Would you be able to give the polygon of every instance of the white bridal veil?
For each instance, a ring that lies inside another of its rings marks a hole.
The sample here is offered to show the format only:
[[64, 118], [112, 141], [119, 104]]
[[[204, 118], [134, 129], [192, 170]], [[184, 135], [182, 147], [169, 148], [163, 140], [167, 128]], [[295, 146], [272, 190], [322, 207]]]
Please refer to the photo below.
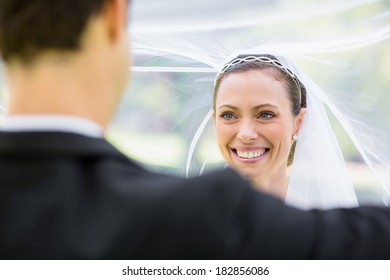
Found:
[[[288, 1], [252, 0], [185, 0], [133, 0], [129, 15], [129, 30], [133, 57], [132, 80], [108, 133], [109, 140], [126, 153], [153, 170], [187, 176], [196, 176], [204, 172], [225, 167], [216, 144], [211, 115], [213, 84], [214, 78], [225, 62], [235, 54], [247, 52], [255, 54], [268, 53], [277, 55], [286, 66], [295, 72], [308, 91], [308, 111], [299, 135], [294, 162], [291, 169], [289, 187], [286, 202], [304, 208], [318, 207], [323, 208], [369, 204], [387, 205], [390, 201], [390, 140], [390, 2], [386, 0], [357, 0], [335, 1], [296, 0]], [[6, 92], [3, 86], [0, 98], [0, 104], [6, 106]]]

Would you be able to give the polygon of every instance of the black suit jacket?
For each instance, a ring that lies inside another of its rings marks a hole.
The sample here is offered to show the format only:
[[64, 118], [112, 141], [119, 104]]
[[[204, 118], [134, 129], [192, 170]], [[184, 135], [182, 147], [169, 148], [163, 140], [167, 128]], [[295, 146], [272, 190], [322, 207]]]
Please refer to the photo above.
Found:
[[295, 259], [390, 258], [390, 210], [370, 207], [349, 210], [315, 211], [301, 211], [287, 206], [279, 200], [254, 190], [233, 171], [228, 170], [192, 179], [181, 178], [149, 172], [126, 157], [104, 140], [86, 137], [70, 133], [39, 132], [31, 133], [4, 133], [0, 134], [0, 258], [5, 259], [252, 259]]

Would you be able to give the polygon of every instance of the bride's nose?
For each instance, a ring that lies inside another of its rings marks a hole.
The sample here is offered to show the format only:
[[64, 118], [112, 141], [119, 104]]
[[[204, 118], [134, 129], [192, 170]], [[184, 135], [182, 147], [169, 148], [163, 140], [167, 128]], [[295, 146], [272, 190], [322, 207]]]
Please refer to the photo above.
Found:
[[256, 129], [254, 125], [251, 121], [244, 121], [240, 123], [239, 129], [236, 137], [244, 143], [248, 143], [252, 141], [257, 138], [257, 134]]

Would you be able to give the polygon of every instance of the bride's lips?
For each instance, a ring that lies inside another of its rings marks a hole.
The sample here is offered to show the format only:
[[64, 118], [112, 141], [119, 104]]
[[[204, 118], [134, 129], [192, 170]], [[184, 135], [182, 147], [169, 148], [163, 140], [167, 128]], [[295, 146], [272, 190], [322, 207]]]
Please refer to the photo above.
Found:
[[238, 161], [246, 163], [254, 163], [262, 160], [268, 153], [270, 149], [269, 148], [259, 147], [238, 147], [234, 148], [231, 148], [231, 151], [234, 156]]

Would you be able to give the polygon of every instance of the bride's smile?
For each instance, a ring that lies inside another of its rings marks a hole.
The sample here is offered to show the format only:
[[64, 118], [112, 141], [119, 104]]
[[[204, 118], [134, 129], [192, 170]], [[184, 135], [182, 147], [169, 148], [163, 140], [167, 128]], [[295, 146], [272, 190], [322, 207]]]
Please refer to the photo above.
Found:
[[249, 147], [238, 147], [236, 148], [231, 148], [231, 150], [235, 157], [239, 160], [245, 163], [251, 163], [256, 162], [261, 160], [265, 157], [269, 150], [269, 148]]

